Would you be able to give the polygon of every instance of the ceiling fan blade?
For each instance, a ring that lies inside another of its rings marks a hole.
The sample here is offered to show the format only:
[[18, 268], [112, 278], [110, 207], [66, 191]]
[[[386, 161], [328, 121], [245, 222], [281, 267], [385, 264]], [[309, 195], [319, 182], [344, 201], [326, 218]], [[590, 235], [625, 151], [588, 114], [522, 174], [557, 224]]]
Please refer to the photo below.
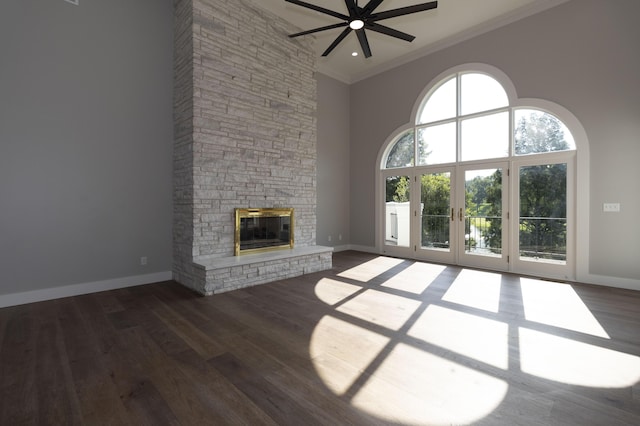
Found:
[[287, 2], [294, 4], [326, 14], [337, 18], [343, 20], [347, 21], [351, 18], [349, 16], [312, 4], [297, 0], [284, 0]]
[[363, 16], [367, 16], [371, 13], [381, 4], [383, 0], [370, 0], [368, 4], [363, 8]]
[[368, 21], [375, 21], [392, 18], [405, 15], [433, 9], [438, 7], [438, 1], [432, 1], [432, 2], [410, 6], [400, 8], [381, 12], [373, 14], [368, 17]]
[[325, 51], [322, 55], [324, 58], [324, 56], [328, 56], [329, 54], [352, 30], [351, 28], [347, 26], [343, 31], [334, 41]]
[[364, 27], [372, 31], [373, 31], [404, 40], [410, 42], [414, 40], [415, 36], [384, 26], [377, 23], [369, 23]]
[[368, 58], [372, 56], [371, 50], [365, 33], [364, 29], [358, 29], [360, 30], [356, 30], [356, 34], [359, 41], [364, 54], [366, 58]]
[[345, 0], [345, 4], [349, 12], [350, 18], [354, 18], [358, 17], [358, 8], [356, 4], [355, 0]]
[[347, 26], [349, 24], [346, 22], [342, 22], [340, 23], [334, 24], [309, 30], [289, 35], [290, 38], [301, 36], [318, 32]]

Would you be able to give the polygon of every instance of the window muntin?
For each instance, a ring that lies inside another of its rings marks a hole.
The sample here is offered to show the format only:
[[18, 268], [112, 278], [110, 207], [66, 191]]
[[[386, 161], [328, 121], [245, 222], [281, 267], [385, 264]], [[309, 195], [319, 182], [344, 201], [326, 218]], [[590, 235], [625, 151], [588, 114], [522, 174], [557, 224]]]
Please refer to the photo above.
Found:
[[546, 112], [535, 109], [516, 109], [514, 112], [514, 155], [522, 155], [562, 151], [575, 150], [575, 142], [570, 132], [564, 124], [555, 116]]

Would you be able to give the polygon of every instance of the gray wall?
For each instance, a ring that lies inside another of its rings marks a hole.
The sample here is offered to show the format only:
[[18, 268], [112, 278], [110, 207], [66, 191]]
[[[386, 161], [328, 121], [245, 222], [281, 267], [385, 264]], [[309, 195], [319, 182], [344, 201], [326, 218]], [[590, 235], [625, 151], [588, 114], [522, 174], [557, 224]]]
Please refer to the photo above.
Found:
[[[172, 0], [139, 0], [81, 1], [79, 7], [60, 0], [3, 0], [0, 21], [0, 270], [0, 294], [4, 294], [171, 270], [172, 39]], [[139, 266], [141, 256], [148, 256], [148, 266]]]
[[[82, 1], [78, 7], [60, 0], [4, 0], [0, 17], [0, 266], [0, 294], [4, 294], [171, 270], [172, 30], [172, 0], [144, 0]], [[375, 157], [392, 130], [407, 122], [418, 93], [440, 72], [466, 62], [484, 62], [502, 69], [513, 81], [520, 97], [537, 97], [553, 101], [571, 110], [586, 128], [591, 148], [590, 273], [640, 279], [637, 244], [640, 239], [640, 223], [633, 214], [639, 210], [640, 152], [640, 56], [638, 52], [640, 3], [635, 0], [576, 0], [350, 86], [318, 75], [318, 180], [317, 243], [327, 245], [327, 235], [332, 235], [333, 245], [373, 246]], [[603, 215], [602, 202], [621, 202], [622, 213]], [[147, 255], [150, 265], [141, 268], [138, 257]], [[343, 242], [335, 241], [342, 232]]]
[[349, 177], [350, 145], [349, 86], [322, 74], [317, 74], [317, 99], [318, 103], [317, 112], [318, 117], [317, 142], [317, 223], [316, 236], [318, 245], [339, 247], [348, 244], [350, 237], [350, 198]]
[[[504, 71], [512, 80], [520, 98], [540, 98], [555, 102], [571, 111], [582, 123], [589, 139], [591, 156], [590, 211], [590, 249], [589, 270], [591, 274], [640, 280], [639, 244], [640, 240], [640, 224], [636, 212], [640, 211], [640, 166], [640, 83], [639, 27], [640, 3], [636, 0], [574, 0], [560, 6], [435, 53], [390, 71], [351, 85], [351, 244], [374, 247], [374, 185], [377, 154], [387, 137], [399, 126], [409, 122], [411, 110], [419, 94], [432, 79], [442, 72], [456, 65], [473, 62], [487, 63]], [[623, 210], [618, 214], [602, 214], [603, 202], [620, 202]]]

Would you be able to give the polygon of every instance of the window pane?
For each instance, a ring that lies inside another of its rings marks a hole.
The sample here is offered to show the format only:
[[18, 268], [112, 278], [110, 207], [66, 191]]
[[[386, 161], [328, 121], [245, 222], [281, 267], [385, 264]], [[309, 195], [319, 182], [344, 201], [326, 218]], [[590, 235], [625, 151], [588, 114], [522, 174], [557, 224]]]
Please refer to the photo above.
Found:
[[414, 131], [410, 130], [400, 137], [394, 145], [389, 153], [386, 163], [386, 168], [390, 168], [409, 167], [414, 165]]
[[444, 173], [433, 173], [425, 174], [421, 176], [421, 247], [429, 249], [444, 250], [448, 251], [450, 248], [450, 209], [451, 207], [450, 196], [451, 179], [449, 171]]
[[524, 260], [560, 263], [566, 263], [567, 217], [566, 195], [567, 189], [567, 164], [546, 164], [533, 166], [521, 167], [519, 173], [520, 206], [519, 221], [519, 248], [520, 258]]
[[442, 84], [442, 85], [432, 93], [419, 116], [418, 124], [422, 124], [446, 119], [456, 117], [456, 104], [457, 100], [456, 91], [456, 78], [454, 77]]
[[500, 257], [502, 253], [502, 222], [503, 218], [502, 207], [502, 168], [474, 170], [465, 170], [465, 253], [485, 256]]
[[536, 153], [571, 150], [575, 149], [575, 143], [571, 134], [564, 124], [553, 115], [538, 110], [524, 109], [517, 109], [514, 115], [514, 131], [515, 155], [522, 155]]
[[465, 115], [508, 106], [508, 98], [501, 84], [491, 77], [483, 74], [473, 73], [461, 75], [461, 114]]
[[428, 165], [456, 162], [456, 123], [453, 122], [444, 124], [418, 129], [418, 165]]
[[466, 161], [504, 157], [508, 156], [509, 150], [509, 112], [502, 112], [500, 113], [488, 115], [462, 121], [461, 126], [461, 139], [462, 145], [461, 149], [462, 161]]
[[408, 247], [410, 244], [410, 221], [411, 217], [410, 210], [410, 178], [407, 176], [392, 176], [386, 178], [385, 201], [385, 244], [390, 245]]

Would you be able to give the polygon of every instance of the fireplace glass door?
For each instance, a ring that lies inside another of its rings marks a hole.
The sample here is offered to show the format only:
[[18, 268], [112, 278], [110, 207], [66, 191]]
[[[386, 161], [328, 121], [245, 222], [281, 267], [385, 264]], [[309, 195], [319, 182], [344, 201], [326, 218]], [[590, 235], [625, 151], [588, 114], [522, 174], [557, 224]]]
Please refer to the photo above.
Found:
[[293, 248], [293, 209], [286, 208], [284, 209], [236, 209], [235, 242], [235, 255], [239, 255], [251, 252], [266, 251], [274, 249], [289, 248]]

